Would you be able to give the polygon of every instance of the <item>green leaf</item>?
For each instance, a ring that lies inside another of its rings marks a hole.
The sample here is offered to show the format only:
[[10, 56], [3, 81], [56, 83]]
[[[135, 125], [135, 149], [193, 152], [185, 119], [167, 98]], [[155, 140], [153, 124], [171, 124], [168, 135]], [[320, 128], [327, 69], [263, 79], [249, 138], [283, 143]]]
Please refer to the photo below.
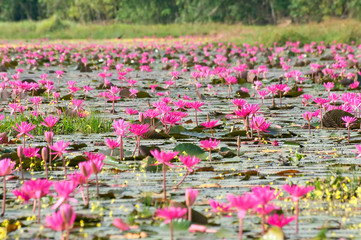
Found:
[[189, 155], [198, 157], [202, 159], [206, 159], [207, 157], [207, 153], [198, 146], [195, 145], [190, 143], [183, 143], [176, 146], [173, 151], [178, 151], [179, 153], [179, 155]]
[[261, 240], [283, 240], [284, 238], [284, 234], [281, 228], [277, 227], [273, 227], [269, 229], [266, 234], [261, 237]]
[[234, 237], [233, 232], [228, 229], [224, 228], [220, 228], [215, 234], [217, 238], [218, 237], [220, 239], [229, 238]]

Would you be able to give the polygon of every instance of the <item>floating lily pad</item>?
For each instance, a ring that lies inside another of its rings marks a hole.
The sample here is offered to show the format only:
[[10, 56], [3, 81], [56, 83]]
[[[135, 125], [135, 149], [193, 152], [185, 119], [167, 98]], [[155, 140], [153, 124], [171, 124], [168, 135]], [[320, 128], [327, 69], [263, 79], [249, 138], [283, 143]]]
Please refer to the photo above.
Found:
[[180, 155], [187, 155], [194, 156], [198, 157], [202, 159], [206, 159], [208, 155], [208, 153], [207, 153], [198, 146], [190, 143], [183, 143], [178, 145], [172, 150], [174, 151], [178, 151]]

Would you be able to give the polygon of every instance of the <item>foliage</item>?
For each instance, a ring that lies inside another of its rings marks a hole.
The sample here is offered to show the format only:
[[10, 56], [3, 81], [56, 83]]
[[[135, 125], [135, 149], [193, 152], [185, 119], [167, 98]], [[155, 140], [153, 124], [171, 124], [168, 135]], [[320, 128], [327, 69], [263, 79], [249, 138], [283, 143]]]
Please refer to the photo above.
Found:
[[[65, 114], [54, 127], [54, 134], [69, 134], [77, 132], [86, 133], [95, 133], [110, 132], [112, 122], [96, 114], [91, 114], [87, 117], [83, 118], [75, 117], [77, 118], [67, 117]], [[0, 126], [0, 132], [4, 132], [9, 133], [9, 132], [13, 135], [17, 135], [17, 132], [13, 130], [17, 123], [19, 124], [23, 121], [31, 122], [33, 124], [38, 126], [30, 134], [37, 135], [43, 135], [45, 131], [49, 131], [49, 129], [39, 123], [43, 122], [43, 117], [39, 115], [40, 116], [35, 117], [32, 115], [26, 116], [22, 115], [17, 117], [15, 122], [13, 118], [8, 117], [3, 120]]]
[[206, 0], [1, 0], [0, 20], [5, 21], [36, 20], [42, 20], [56, 15], [61, 19], [75, 21], [83, 23], [87, 22], [116, 20], [122, 23], [143, 24], [190, 23], [199, 23], [214, 22], [231, 23], [242, 22], [246, 24], [274, 24], [285, 18], [291, 18], [295, 22], [321, 21], [326, 17], [349, 17], [360, 18], [361, 0], [317, 0], [313, 1], [301, 0], [216, 0], [212, 1]]

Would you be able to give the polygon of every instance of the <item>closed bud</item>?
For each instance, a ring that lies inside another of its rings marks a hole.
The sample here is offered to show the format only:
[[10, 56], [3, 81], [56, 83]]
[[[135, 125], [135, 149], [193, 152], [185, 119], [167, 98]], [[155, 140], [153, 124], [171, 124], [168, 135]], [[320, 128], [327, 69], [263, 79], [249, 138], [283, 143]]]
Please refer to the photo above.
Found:
[[43, 147], [41, 153], [42, 159], [46, 162], [48, 159], [48, 151], [46, 147]]
[[51, 144], [53, 141], [53, 137], [54, 133], [50, 131], [51, 132], [45, 132], [44, 135], [46, 140], [48, 144]]
[[144, 118], [143, 113], [141, 112], [139, 112], [139, 121], [142, 122], [143, 122]]
[[23, 148], [20, 144], [17, 148], [17, 154], [20, 160], [21, 158], [22, 160], [23, 152]]

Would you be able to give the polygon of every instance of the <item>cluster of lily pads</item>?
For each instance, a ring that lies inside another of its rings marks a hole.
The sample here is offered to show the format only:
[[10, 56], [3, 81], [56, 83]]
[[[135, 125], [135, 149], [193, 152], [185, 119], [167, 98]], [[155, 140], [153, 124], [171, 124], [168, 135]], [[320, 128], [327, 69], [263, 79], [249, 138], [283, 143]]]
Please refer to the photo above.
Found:
[[[160, 225], [160, 217], [170, 228], [170, 238], [174, 239], [173, 228], [185, 229], [194, 234], [205, 234], [210, 238], [235, 237], [242, 238], [245, 218], [248, 211], [254, 216], [259, 214], [260, 220], [254, 217], [246, 228], [248, 236], [261, 236], [265, 239], [284, 239], [283, 227], [296, 219], [295, 229], [289, 237], [297, 238], [304, 233], [299, 231], [299, 216], [306, 207], [299, 202], [300, 198], [316, 199], [321, 186], [312, 181], [298, 181], [291, 177], [297, 170], [285, 171], [276, 185], [255, 182], [226, 191], [217, 192], [228, 185], [207, 183], [212, 179], [223, 180], [227, 177], [238, 183], [260, 175], [259, 165], [248, 162], [252, 171], [237, 168], [251, 156], [251, 152], [276, 154], [294, 138], [302, 137], [307, 140], [320, 137], [317, 133], [327, 130], [343, 129], [339, 142], [349, 146], [360, 127], [361, 97], [359, 85], [361, 78], [361, 45], [336, 43], [332, 44], [312, 43], [301, 46], [299, 42], [287, 42], [285, 46], [265, 46], [261, 44], [237, 46], [231, 43], [206, 43], [193, 38], [186, 38], [181, 41], [150, 39], [130, 43], [112, 42], [97, 43], [85, 42], [70, 42], [6, 43], [1, 46], [0, 121], [0, 153], [0, 175], [3, 181], [2, 193], [1, 235], [22, 239], [27, 228], [34, 238], [60, 237], [64, 239], [85, 238], [97, 239], [99, 233], [96, 229], [105, 225], [114, 232], [101, 236], [107, 238], [116, 235], [126, 238], [144, 238], [162, 233], [148, 227]], [[218, 217], [236, 217], [239, 221], [238, 234], [225, 234]], [[289, 114], [292, 127], [300, 130], [299, 134], [286, 129], [291, 126], [278, 121], [277, 115], [283, 113]], [[289, 166], [294, 162], [297, 167], [304, 156], [296, 153], [296, 158], [282, 165]], [[281, 188], [291, 195], [294, 206], [289, 206]], [[109, 210], [118, 197], [126, 201], [116, 203], [116, 210]], [[356, 144], [356, 158], [361, 157], [361, 145]], [[202, 176], [202, 172], [216, 172], [216, 177]], [[211, 193], [198, 194], [202, 188], [211, 189]], [[84, 221], [96, 222], [96, 226], [84, 226]], [[290, 99], [299, 109], [298, 114], [289, 103]], [[132, 213], [125, 209], [123, 204], [132, 205]], [[151, 194], [150, 201], [144, 202], [144, 194]], [[26, 211], [29, 203], [33, 205], [32, 212]], [[358, 190], [350, 198], [359, 198]], [[108, 210], [108, 217], [104, 217], [104, 209]], [[228, 170], [221, 173], [223, 164]], [[94, 115], [99, 116], [94, 126]], [[229, 202], [219, 202], [224, 197]], [[195, 204], [197, 197], [200, 205]]]

